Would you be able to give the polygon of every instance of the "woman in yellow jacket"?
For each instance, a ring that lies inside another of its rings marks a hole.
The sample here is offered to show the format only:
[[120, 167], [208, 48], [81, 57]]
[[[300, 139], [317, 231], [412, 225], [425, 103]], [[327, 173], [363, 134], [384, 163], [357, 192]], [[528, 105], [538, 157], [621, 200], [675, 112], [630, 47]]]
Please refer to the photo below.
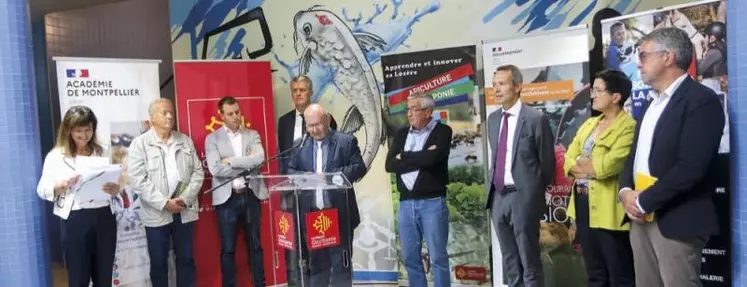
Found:
[[633, 140], [636, 121], [622, 109], [631, 92], [631, 82], [621, 71], [605, 70], [596, 75], [592, 90], [592, 108], [602, 114], [587, 120], [579, 129], [565, 155], [564, 172], [575, 180], [574, 181], [568, 215], [574, 219], [577, 228], [576, 235], [580, 243], [588, 275], [590, 287], [601, 286], [635, 286], [632, 253], [628, 233], [629, 225], [620, 226], [626, 210], [617, 200], [617, 193], [619, 189], [619, 177], [629, 153]]

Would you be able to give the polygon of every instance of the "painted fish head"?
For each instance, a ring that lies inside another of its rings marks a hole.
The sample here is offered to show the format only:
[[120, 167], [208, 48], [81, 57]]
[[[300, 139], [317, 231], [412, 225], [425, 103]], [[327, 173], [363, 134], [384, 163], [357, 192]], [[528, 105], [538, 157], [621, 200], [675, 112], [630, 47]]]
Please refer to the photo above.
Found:
[[335, 22], [339, 20], [339, 18], [331, 12], [326, 10], [319, 9], [315, 6], [309, 9], [297, 12], [294, 18], [294, 47], [298, 53], [298, 45], [300, 44], [303, 48], [307, 48], [312, 43], [316, 44], [323, 37], [335, 29]]

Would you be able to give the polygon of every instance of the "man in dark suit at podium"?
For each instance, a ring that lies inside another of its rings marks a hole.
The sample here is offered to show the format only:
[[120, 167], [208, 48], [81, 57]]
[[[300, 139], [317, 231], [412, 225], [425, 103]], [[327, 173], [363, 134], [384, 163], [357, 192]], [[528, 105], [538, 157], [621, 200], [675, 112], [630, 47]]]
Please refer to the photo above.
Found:
[[[287, 151], [300, 141], [307, 132], [306, 123], [304, 119], [304, 112], [311, 103], [311, 99], [313, 92], [313, 83], [310, 78], [304, 75], [299, 75], [292, 79], [290, 83], [291, 95], [294, 109], [288, 112], [279, 118], [277, 126], [278, 140], [278, 147], [280, 152]], [[288, 283], [291, 286], [297, 283], [299, 276], [297, 267], [299, 263], [298, 256], [298, 251], [286, 251], [286, 263]], [[296, 217], [294, 207], [296, 204], [292, 193], [282, 193], [281, 200], [281, 207], [284, 211], [292, 213]], [[288, 164], [289, 157], [295, 152], [288, 152], [285, 156], [278, 158], [280, 171], [280, 174], [287, 174]], [[308, 262], [308, 257], [307, 250], [301, 248], [301, 256], [304, 261]], [[331, 118], [330, 128], [334, 129], [338, 128], [333, 118]], [[303, 273], [305, 278], [308, 278], [309, 269], [305, 269]], [[305, 242], [302, 241], [296, 245], [305, 245]]]
[[[338, 209], [340, 244], [336, 246], [309, 252], [310, 286], [352, 286], [352, 248], [353, 232], [360, 222], [360, 217], [354, 190], [344, 191], [318, 190], [305, 191], [302, 196], [301, 205], [301, 236], [305, 237], [310, 227], [305, 226], [305, 214], [309, 212], [334, 208]], [[317, 173], [328, 173], [341, 172], [352, 183], [362, 178], [367, 170], [361, 156], [356, 137], [346, 134], [340, 133], [330, 129], [330, 116], [320, 105], [312, 104], [304, 111], [309, 136], [292, 156], [288, 162], [288, 174]]]

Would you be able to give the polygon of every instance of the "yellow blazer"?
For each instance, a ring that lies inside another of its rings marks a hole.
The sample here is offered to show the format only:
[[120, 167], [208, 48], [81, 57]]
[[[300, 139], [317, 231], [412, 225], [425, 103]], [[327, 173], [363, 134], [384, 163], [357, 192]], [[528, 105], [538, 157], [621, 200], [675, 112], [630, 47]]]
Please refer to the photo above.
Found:
[[[589, 227], [620, 231], [629, 230], [629, 224], [619, 226], [625, 215], [625, 210], [622, 204], [618, 202], [617, 195], [619, 188], [619, 178], [633, 142], [636, 123], [632, 117], [623, 111], [605, 131], [598, 135], [591, 151], [591, 159], [596, 177], [589, 180], [589, 214], [590, 218]], [[566, 175], [571, 175], [570, 171], [576, 164], [576, 158], [582, 154], [584, 144], [596, 127], [602, 116], [587, 119], [580, 128], [565, 154], [564, 171]], [[576, 218], [575, 211], [574, 195], [572, 194], [567, 213], [569, 217]]]

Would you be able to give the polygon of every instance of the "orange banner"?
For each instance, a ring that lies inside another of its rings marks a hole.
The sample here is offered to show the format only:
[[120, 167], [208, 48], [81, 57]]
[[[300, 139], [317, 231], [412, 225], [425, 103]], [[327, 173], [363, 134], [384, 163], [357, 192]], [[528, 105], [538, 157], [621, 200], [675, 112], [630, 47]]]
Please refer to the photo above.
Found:
[[340, 245], [340, 236], [338, 216], [338, 210], [334, 208], [319, 211], [307, 213], [306, 218], [307, 239], [308, 249], [311, 250], [316, 250]]
[[[556, 81], [536, 83], [529, 83], [523, 84], [520, 100], [525, 103], [530, 102], [536, 102], [558, 100], [572, 100], [575, 94], [573, 86], [573, 80], [564, 80], [560, 81]], [[496, 100], [494, 91], [492, 87], [485, 87], [485, 93], [486, 105], [498, 105]]]
[[559, 100], [570, 100], [574, 98], [573, 80], [563, 80], [561, 81], [556, 81], [524, 84], [522, 88], [521, 97], [521, 102], [537, 102]]
[[294, 242], [295, 228], [293, 214], [279, 210], [276, 210], [274, 215], [276, 232], [276, 245], [281, 248], [284, 248], [290, 250], [295, 250]]

